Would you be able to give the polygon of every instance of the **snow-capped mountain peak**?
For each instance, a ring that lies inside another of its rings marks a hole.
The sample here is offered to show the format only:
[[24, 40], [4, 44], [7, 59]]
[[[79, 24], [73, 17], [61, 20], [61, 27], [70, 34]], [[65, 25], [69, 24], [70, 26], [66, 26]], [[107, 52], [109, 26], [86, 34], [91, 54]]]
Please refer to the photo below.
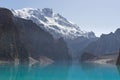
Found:
[[57, 14], [53, 12], [53, 10], [49, 8], [40, 9], [26, 8], [22, 8], [24, 9], [16, 10], [12, 10], [13, 14], [17, 17], [23, 18], [26, 19], [31, 20], [38, 25], [41, 24], [45, 25], [43, 26], [39, 26], [42, 28], [45, 30], [46, 30], [52, 34], [55, 38], [59, 38], [60, 37], [72, 39], [83, 36], [84, 37], [90, 38], [94, 38], [95, 36], [96, 35], [92, 32], [90, 32], [82, 31], [79, 26], [78, 26], [70, 21], [69, 21], [61, 15], [57, 13]]

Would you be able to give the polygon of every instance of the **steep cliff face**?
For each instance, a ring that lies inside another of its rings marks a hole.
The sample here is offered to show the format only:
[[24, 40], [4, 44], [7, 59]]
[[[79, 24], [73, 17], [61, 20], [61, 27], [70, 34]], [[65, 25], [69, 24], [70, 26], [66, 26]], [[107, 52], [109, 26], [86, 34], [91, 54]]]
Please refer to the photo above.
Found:
[[[47, 32], [43, 30], [38, 26], [36, 24], [29, 20], [26, 20], [19, 18], [14, 17], [10, 10], [4, 8], [0, 8], [0, 59], [3, 60], [12, 60], [12, 62], [15, 58], [19, 58], [20, 62], [27, 62], [29, 61], [28, 57], [30, 56], [34, 58], [39, 60], [40, 56], [45, 56], [52, 59], [53, 60], [57, 62], [58, 61], [66, 61], [71, 59], [68, 53], [68, 50], [66, 45], [62, 39], [54, 40], [54, 38]], [[45, 25], [41, 25], [39, 26], [43, 26]]]
[[[12, 61], [16, 58], [20, 57], [20, 62], [22, 61], [26, 61], [24, 62], [28, 61], [27, 55], [28, 53], [26, 51], [19, 38], [19, 34], [16, 32], [18, 32], [14, 23], [14, 17], [10, 10], [4, 8], [0, 8], [0, 59], [3, 60]], [[25, 54], [24, 56], [21, 54]]]
[[119, 53], [116, 63], [116, 65], [120, 65], [120, 50], [119, 48]]

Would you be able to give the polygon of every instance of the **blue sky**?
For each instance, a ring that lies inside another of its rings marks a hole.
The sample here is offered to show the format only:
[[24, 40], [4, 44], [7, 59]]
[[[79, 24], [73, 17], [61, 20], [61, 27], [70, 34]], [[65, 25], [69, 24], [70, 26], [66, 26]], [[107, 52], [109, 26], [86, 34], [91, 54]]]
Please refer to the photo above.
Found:
[[97, 36], [99, 36], [103, 33], [108, 33], [113, 32], [118, 28], [120, 28], [120, 0], [0, 0], [0, 5], [1, 7], [5, 7], [11, 9], [19, 9], [27, 7], [36, 8], [41, 8], [39, 9], [46, 8], [51, 8], [55, 11], [53, 12], [59, 13], [69, 20], [75, 23], [80, 26], [81, 29], [87, 31], [91, 31], [95, 32]]

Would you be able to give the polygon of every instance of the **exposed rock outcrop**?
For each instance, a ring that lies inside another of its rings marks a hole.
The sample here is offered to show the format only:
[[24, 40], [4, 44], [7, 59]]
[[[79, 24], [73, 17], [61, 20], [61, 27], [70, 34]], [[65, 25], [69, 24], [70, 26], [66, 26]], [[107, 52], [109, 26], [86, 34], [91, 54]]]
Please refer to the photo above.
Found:
[[119, 53], [116, 63], [116, 65], [120, 65], [120, 50], [119, 48]]
[[27, 55], [28, 57], [28, 53], [21, 42], [19, 36], [18, 31], [14, 23], [14, 17], [11, 11], [7, 9], [3, 8], [0, 8], [0, 60], [3, 60], [12, 61], [17, 57], [19, 57], [21, 63], [22, 62], [27, 62], [28, 60]]

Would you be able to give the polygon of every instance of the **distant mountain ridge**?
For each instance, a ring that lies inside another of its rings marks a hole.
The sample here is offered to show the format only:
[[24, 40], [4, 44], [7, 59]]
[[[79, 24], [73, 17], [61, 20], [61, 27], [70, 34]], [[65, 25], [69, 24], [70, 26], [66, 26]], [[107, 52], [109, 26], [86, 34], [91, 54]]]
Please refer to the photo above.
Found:
[[100, 55], [103, 54], [115, 53], [115, 52], [119, 51], [120, 47], [120, 28], [118, 28], [114, 33], [110, 32], [112, 33], [100, 35], [102, 36], [97, 40], [94, 42], [90, 43], [86, 49], [84, 51], [91, 53], [98, 54]]

